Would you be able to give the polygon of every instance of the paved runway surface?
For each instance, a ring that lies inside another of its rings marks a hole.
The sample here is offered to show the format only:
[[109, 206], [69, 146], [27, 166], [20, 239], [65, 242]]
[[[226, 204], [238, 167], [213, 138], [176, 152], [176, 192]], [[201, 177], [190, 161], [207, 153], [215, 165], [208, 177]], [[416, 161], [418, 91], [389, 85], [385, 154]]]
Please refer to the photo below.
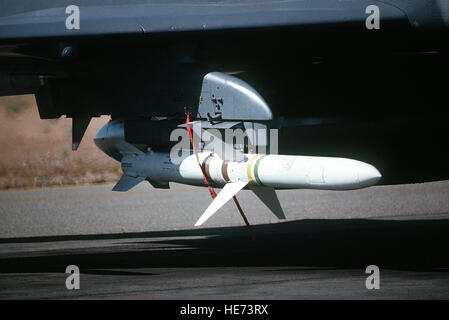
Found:
[[[121, 299], [409, 299], [449, 299], [449, 181], [396, 186], [377, 186], [366, 189], [346, 192], [299, 190], [277, 192], [288, 219], [279, 223], [249, 191], [243, 191], [238, 197], [256, 233], [257, 241], [252, 241], [233, 203], [228, 204], [199, 229], [192, 226], [210, 202], [207, 189], [172, 184], [172, 191], [153, 189], [144, 183], [127, 193], [112, 193], [109, 185], [0, 192], [0, 299], [54, 298]], [[66, 290], [65, 267], [76, 264], [81, 270], [81, 290]], [[380, 267], [380, 290], [367, 290], [365, 268], [373, 264]]]

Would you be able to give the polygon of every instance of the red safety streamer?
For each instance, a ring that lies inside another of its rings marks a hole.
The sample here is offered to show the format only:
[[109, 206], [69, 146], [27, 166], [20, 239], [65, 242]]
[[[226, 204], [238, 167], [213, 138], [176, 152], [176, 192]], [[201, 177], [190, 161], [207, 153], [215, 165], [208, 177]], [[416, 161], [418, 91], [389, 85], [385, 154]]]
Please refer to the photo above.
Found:
[[233, 199], [244, 221], [247, 226], [249, 231], [251, 235], [252, 240], [256, 240], [255, 234], [250, 225], [239, 203], [235, 195], [233, 198]]
[[193, 139], [193, 135], [191, 129], [189, 125], [190, 120], [189, 117], [189, 112], [187, 112], [186, 124], [187, 130], [189, 134], [191, 143], [193, 147], [193, 150], [197, 160], [199, 166], [202, 172], [205, 184], [208, 188], [212, 198], [216, 198], [216, 194], [213, 188], [208, 182], [204, 169], [200, 162]]
[[[212, 198], [215, 198], [216, 196], [214, 189], [209, 183], [207, 179], [206, 174], [203, 167], [200, 162], [193, 139], [193, 136], [192, 131], [189, 125], [190, 120], [189, 116], [189, 112], [186, 112], [186, 127], [189, 134], [191, 143], [193, 148], [193, 151], [196, 157], [197, 161], [198, 164], [202, 172], [205, 184], [208, 188]], [[255, 240], [255, 234], [250, 225], [238, 201], [236, 197], [234, 195], [233, 199], [244, 221], [248, 228], [251, 235], [252, 240]]]

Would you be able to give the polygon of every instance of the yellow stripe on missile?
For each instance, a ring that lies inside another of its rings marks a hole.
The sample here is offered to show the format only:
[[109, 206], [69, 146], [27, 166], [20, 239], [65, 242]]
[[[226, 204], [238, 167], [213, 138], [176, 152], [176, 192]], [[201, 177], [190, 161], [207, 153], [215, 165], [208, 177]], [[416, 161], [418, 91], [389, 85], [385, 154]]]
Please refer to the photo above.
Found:
[[252, 165], [255, 159], [261, 155], [254, 155], [256, 156], [252, 157], [248, 163], [247, 168], [247, 175], [250, 181], [250, 182], [255, 183], [255, 182], [252, 177], [251, 168], [252, 170]]

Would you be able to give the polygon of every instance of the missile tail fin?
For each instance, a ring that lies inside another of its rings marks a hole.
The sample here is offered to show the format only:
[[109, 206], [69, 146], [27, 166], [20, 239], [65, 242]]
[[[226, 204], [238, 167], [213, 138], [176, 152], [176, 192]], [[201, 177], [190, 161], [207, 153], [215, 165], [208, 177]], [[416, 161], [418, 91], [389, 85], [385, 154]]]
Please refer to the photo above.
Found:
[[221, 191], [217, 196], [212, 202], [203, 214], [195, 224], [195, 226], [199, 226], [203, 224], [207, 220], [217, 211], [228, 201], [233, 198], [236, 194], [249, 183], [244, 181], [240, 181], [238, 182], [234, 182], [226, 184]]
[[119, 181], [117, 183], [113, 188], [112, 191], [118, 191], [122, 192], [130, 190], [132, 188], [141, 182], [146, 179], [143, 177], [132, 177], [125, 174], [123, 174]]
[[278, 198], [274, 189], [274, 188], [258, 186], [251, 185], [250, 188], [254, 193], [272, 212], [272, 213], [278, 217], [278, 219], [286, 219]]

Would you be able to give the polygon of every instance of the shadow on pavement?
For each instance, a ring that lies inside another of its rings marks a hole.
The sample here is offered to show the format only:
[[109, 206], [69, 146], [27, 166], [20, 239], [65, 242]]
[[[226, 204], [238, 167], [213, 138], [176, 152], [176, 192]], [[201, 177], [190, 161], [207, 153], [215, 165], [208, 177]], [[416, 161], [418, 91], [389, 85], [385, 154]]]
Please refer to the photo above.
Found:
[[[278, 267], [285, 266], [303, 268], [331, 268], [344, 269], [365, 267], [371, 263], [383, 268], [405, 270], [449, 272], [449, 219], [431, 220], [360, 220], [304, 220], [253, 226], [257, 239], [252, 241], [245, 226], [189, 230], [117, 234], [4, 239], [0, 239], [0, 252], [2, 244], [14, 244], [20, 248], [20, 243], [38, 243], [37, 248], [18, 256], [11, 253], [0, 253], [0, 272], [11, 273], [64, 272], [67, 265], [72, 264], [79, 266], [82, 273], [128, 275], [134, 272], [114, 270], [119, 269], [185, 267], [228, 267], [243, 266]], [[65, 241], [81, 242], [77, 248], [64, 248]], [[99, 240], [103, 241], [96, 246], [91, 243]], [[46, 247], [50, 242], [52, 249]], [[95, 269], [109, 269], [104, 271]]]

